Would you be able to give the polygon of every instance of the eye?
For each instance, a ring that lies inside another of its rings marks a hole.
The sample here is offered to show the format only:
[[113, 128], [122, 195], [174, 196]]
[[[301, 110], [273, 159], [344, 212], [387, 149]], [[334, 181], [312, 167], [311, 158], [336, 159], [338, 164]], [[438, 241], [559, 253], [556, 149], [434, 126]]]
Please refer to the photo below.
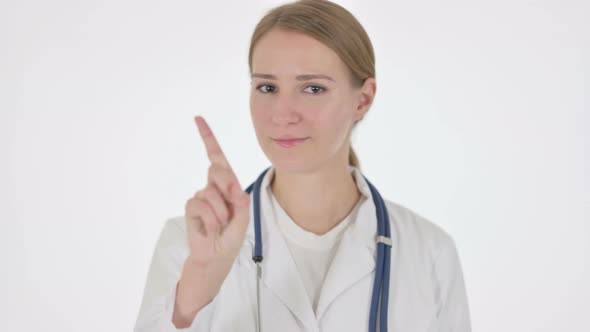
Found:
[[[264, 94], [270, 93], [274, 93], [277, 91], [276, 90], [275, 86], [267, 84], [262, 84], [255, 87], [257, 88], [255, 89]], [[303, 90], [305, 91], [307, 90], [310, 94], [315, 95], [319, 94], [326, 90], [325, 88], [317, 85], [311, 85], [307, 87]]]
[[[265, 84], [261, 84], [256, 87], [256, 89], [262, 93], [267, 94], [265, 93], [272, 92], [270, 93], [274, 92], [275, 87], [271, 85]], [[270, 88], [270, 92], [269, 90], [268, 88]], [[267, 88], [265, 88], [262, 87], [266, 87]]]
[[309, 85], [305, 90], [309, 89], [307, 88], [312, 88], [312, 94], [316, 95], [326, 90], [326, 89], [320, 86], [316, 85]]

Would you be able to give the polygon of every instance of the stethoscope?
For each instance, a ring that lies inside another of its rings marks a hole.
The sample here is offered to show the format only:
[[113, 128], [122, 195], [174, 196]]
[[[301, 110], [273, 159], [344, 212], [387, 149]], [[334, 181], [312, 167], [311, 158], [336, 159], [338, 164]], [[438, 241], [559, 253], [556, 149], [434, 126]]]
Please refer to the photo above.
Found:
[[[377, 332], [377, 311], [380, 303], [380, 332], [386, 332], [387, 328], [389, 285], [390, 273], [390, 258], [392, 242], [391, 240], [389, 220], [384, 201], [381, 196], [372, 184], [363, 176], [363, 177], [368, 184], [372, 195], [376, 210], [378, 235], [376, 240], [377, 244], [377, 250], [376, 267], [371, 304], [369, 324], [369, 332]], [[246, 190], [249, 194], [254, 190], [253, 201], [254, 227], [255, 229], [255, 244], [252, 258], [256, 265], [257, 299], [257, 331], [261, 332], [260, 305], [260, 295], [261, 263], [263, 259], [262, 252], [260, 200], [260, 189], [265, 175], [271, 167], [263, 171], [254, 183], [250, 184]]]

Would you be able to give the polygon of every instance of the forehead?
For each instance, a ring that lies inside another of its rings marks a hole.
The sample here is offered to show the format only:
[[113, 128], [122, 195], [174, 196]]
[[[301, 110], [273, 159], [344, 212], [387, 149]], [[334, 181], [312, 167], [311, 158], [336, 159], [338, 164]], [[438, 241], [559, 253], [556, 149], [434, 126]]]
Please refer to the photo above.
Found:
[[300, 74], [326, 74], [332, 76], [336, 80], [346, 77], [346, 67], [338, 55], [331, 49], [322, 43], [313, 38], [302, 33], [277, 29], [272, 29], [261, 37], [254, 48], [252, 56], [252, 71], [257, 73], [274, 74], [274, 75], [288, 77]]

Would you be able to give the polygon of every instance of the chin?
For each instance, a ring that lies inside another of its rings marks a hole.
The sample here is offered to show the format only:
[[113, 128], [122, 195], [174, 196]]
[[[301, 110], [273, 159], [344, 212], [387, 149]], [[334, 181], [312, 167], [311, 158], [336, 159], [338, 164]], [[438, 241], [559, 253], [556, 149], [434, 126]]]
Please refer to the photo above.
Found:
[[280, 170], [284, 172], [295, 173], [306, 173], [315, 168], [318, 161], [310, 157], [309, 155], [301, 153], [284, 153], [286, 152], [270, 148], [271, 151], [265, 151], [265, 154], [275, 169]]

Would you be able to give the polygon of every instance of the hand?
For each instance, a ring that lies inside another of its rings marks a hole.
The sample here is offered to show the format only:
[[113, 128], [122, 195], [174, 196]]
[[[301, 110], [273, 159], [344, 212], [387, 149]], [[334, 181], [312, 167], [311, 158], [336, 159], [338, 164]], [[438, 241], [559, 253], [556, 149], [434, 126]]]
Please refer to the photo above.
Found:
[[203, 276], [200, 281], [206, 283], [199, 286], [199, 297], [212, 299], [217, 293], [230, 270], [242, 246], [249, 222], [250, 210], [250, 196], [243, 191], [238, 179], [221, 149], [213, 133], [203, 117], [197, 116], [195, 120], [206, 149], [210, 165], [208, 171], [208, 182], [206, 187], [196, 192], [195, 196], [187, 201], [185, 208], [185, 217], [190, 253], [185, 264], [189, 264]]

